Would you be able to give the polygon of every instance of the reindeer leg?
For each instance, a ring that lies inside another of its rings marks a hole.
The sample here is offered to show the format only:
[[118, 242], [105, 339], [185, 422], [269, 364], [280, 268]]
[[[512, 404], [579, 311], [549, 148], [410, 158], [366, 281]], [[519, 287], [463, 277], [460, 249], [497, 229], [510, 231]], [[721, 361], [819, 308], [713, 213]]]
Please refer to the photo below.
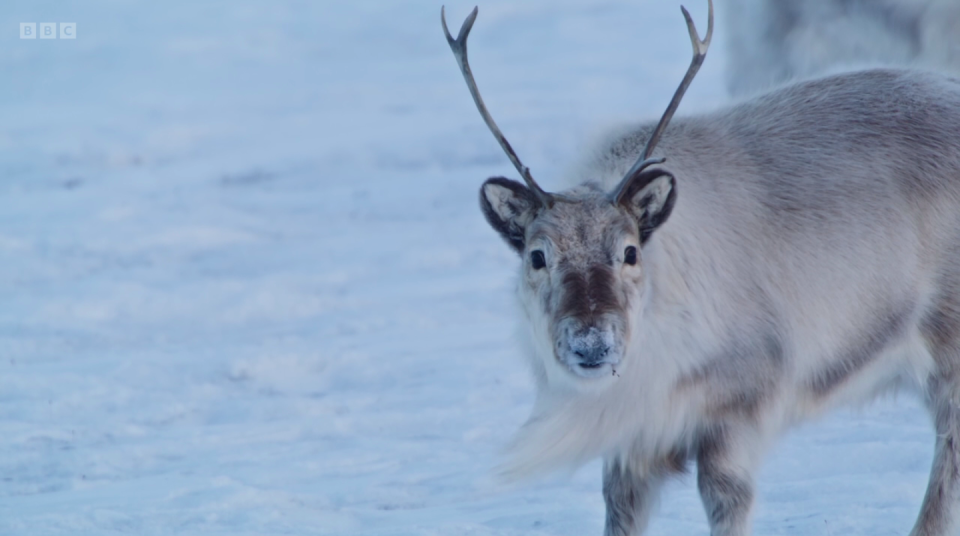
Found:
[[933, 463], [927, 489], [916, 524], [911, 532], [911, 536], [955, 536], [960, 528], [960, 271], [947, 273], [941, 284], [944, 290], [932, 309], [922, 320], [919, 327], [936, 365], [926, 383], [925, 402], [932, 415], [937, 436]]
[[652, 512], [657, 503], [663, 483], [670, 475], [683, 472], [687, 456], [683, 453], [677, 452], [666, 458], [645, 475], [641, 475], [636, 471], [617, 459], [605, 459], [603, 477], [603, 493], [606, 505], [606, 515], [605, 536], [638, 536], [644, 532]]
[[937, 435], [934, 459], [928, 486], [919, 517], [910, 536], [953, 536], [957, 533], [960, 510], [960, 385], [938, 379], [931, 379], [929, 383], [927, 402], [933, 416]]
[[750, 517], [754, 499], [754, 473], [763, 443], [757, 423], [722, 424], [702, 436], [697, 454], [698, 475], [697, 483], [708, 518], [712, 536], [746, 536], [750, 534]]

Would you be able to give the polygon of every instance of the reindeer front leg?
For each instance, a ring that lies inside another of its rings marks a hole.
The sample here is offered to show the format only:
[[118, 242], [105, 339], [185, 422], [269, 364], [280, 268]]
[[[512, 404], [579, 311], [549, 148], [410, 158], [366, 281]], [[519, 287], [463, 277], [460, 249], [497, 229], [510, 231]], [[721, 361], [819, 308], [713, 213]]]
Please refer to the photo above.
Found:
[[605, 460], [603, 475], [603, 493], [606, 505], [606, 513], [605, 536], [639, 536], [647, 526], [652, 511], [656, 503], [666, 475], [659, 472], [642, 476], [617, 460]]
[[761, 436], [755, 424], [718, 425], [701, 438], [697, 454], [698, 476], [698, 486], [707, 515], [712, 536], [749, 536], [751, 527], [750, 517], [754, 499], [754, 474], [762, 445]]

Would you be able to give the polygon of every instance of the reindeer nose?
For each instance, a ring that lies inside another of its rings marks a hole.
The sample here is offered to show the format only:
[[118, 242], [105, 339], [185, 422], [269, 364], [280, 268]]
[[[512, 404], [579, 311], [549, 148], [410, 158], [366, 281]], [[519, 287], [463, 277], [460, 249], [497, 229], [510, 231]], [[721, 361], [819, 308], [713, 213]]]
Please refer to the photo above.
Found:
[[604, 360], [610, 352], [611, 348], [610, 344], [604, 338], [599, 330], [595, 328], [590, 328], [576, 334], [569, 342], [571, 351], [579, 358], [579, 366], [583, 368], [596, 368], [602, 365]]
[[576, 349], [574, 352], [581, 360], [580, 366], [586, 368], [592, 368], [600, 365], [609, 352], [609, 347], [606, 345], [600, 345], [587, 348]]

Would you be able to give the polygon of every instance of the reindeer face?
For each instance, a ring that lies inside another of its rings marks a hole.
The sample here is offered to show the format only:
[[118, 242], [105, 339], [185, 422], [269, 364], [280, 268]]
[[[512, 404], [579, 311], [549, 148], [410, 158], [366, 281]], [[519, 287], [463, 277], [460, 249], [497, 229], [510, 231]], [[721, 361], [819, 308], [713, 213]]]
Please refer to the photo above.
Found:
[[549, 207], [540, 203], [536, 195], [520, 183], [501, 178], [489, 179], [481, 189], [481, 206], [488, 221], [521, 256], [523, 265], [519, 291], [542, 348], [550, 348], [552, 355], [541, 356], [555, 361], [577, 378], [595, 378], [615, 374], [623, 359], [629, 340], [632, 317], [638, 314], [644, 275], [641, 250], [652, 231], [666, 220], [675, 199], [673, 177], [662, 171], [648, 172], [640, 180], [645, 187], [633, 188], [619, 204], [596, 186], [587, 185], [566, 193]]

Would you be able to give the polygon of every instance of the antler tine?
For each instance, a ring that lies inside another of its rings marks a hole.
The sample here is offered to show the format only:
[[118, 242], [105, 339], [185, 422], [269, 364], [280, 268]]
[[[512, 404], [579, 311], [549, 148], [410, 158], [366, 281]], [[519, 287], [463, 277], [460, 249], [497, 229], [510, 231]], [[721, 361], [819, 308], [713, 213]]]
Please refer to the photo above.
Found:
[[441, 7], [441, 21], [446, 38], [461, 70], [469, 90], [478, 109], [486, 124], [528, 186], [544, 206], [551, 207], [555, 200], [555, 196], [542, 190], [532, 177], [528, 167], [524, 166], [490, 115], [480, 95], [467, 58], [467, 39], [478, 13], [478, 7], [474, 8], [463, 24], [456, 39], [453, 38], [448, 29], [445, 17], [444, 7]]
[[664, 130], [671, 120], [685, 93], [698, 71], [704, 60], [712, 38], [714, 23], [713, 0], [708, 0], [708, 27], [705, 39], [701, 40], [692, 18], [686, 8], [681, 6], [682, 13], [685, 19], [693, 48], [693, 58], [687, 71], [668, 106], [650, 137], [643, 151], [638, 159], [621, 181], [612, 194], [612, 199], [618, 204], [630, 178], [651, 165], [664, 163], [665, 158], [650, 158]]

